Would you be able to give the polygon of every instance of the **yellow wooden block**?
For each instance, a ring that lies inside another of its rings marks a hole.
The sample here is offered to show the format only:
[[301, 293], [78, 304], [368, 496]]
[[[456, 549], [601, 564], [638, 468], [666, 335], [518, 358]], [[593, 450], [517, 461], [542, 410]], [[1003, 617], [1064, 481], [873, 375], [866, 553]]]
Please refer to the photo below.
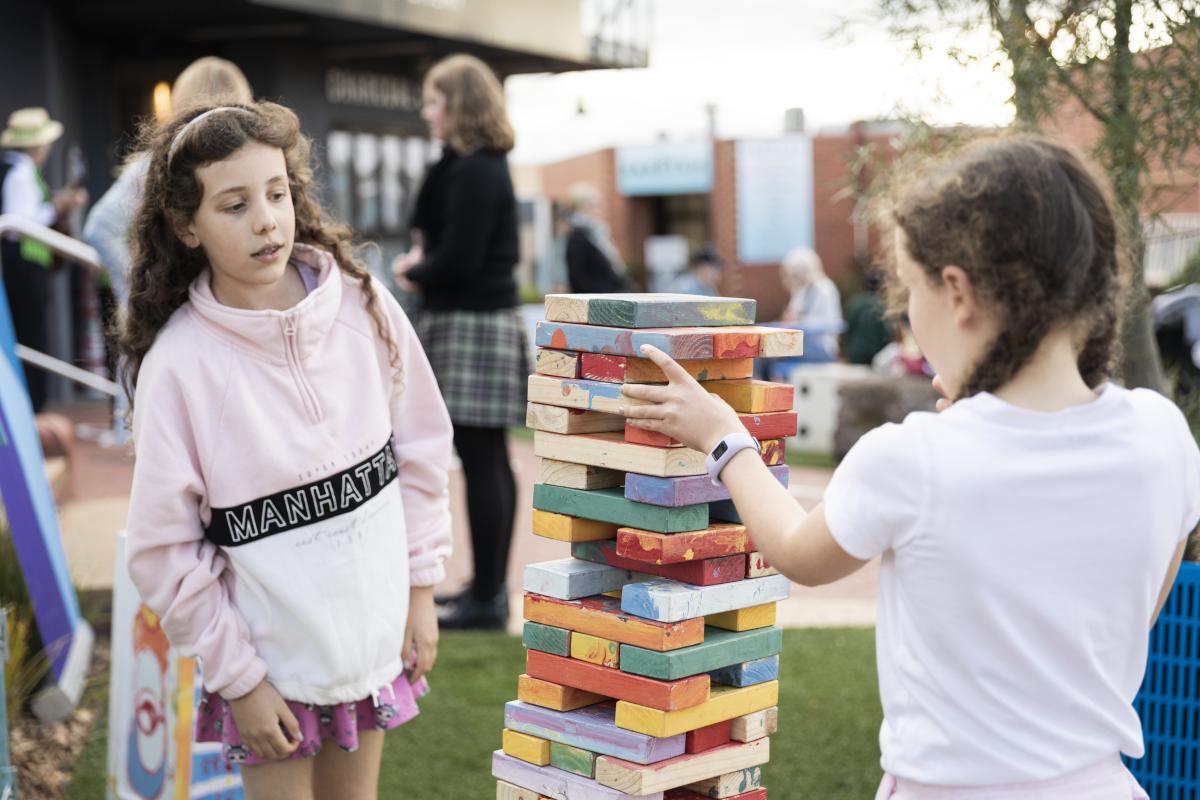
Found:
[[794, 389], [791, 384], [778, 383], [749, 379], [744, 380], [727, 380], [707, 381], [702, 384], [707, 391], [720, 397], [737, 412], [758, 414], [791, 410], [793, 403]]
[[573, 631], [571, 638], [571, 657], [591, 663], [608, 667], [619, 668], [619, 642]]
[[549, 512], [534, 508], [532, 519], [532, 532], [537, 535], [565, 542], [577, 542], [616, 539], [619, 525]]
[[539, 475], [540, 482], [563, 487], [587, 490], [618, 487], [624, 485], [625, 473], [620, 471], [567, 462], [548, 458], [541, 458]]
[[549, 764], [550, 756], [550, 741], [509, 729], [504, 729], [502, 740], [503, 751], [508, 755], [538, 766], [545, 766]]
[[759, 605], [705, 616], [706, 625], [733, 631], [742, 631], [771, 626], [776, 623], [776, 602]]
[[542, 800], [542, 796], [537, 792], [500, 780], [497, 783], [496, 800]]
[[778, 681], [771, 681], [747, 687], [713, 686], [710, 691], [710, 699], [704, 703], [690, 708], [674, 711], [664, 711], [624, 701], [617, 701], [615, 722], [618, 727], [661, 738], [672, 736], [734, 718], [777, 705], [778, 697]]
[[618, 599], [620, 599], [622, 595], [622, 590], [620, 589], [602, 593], [606, 596], [612, 597]]
[[604, 696], [538, 679], [523, 673], [518, 680], [518, 700], [558, 711], [569, 711], [609, 699]]

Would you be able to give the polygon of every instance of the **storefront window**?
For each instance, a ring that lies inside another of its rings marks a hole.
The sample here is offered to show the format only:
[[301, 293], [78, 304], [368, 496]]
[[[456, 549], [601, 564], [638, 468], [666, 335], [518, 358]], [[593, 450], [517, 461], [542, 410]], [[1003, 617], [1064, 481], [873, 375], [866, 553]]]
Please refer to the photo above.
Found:
[[424, 136], [343, 131], [334, 130], [327, 139], [327, 151], [330, 174], [330, 200], [333, 215], [351, 225], [358, 236], [386, 238], [404, 236], [426, 168], [438, 156], [438, 146]]

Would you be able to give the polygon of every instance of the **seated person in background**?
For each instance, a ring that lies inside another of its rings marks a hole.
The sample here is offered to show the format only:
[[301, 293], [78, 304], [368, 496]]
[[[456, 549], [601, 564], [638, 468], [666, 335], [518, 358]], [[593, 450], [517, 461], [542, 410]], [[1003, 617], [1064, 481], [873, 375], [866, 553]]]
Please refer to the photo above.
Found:
[[631, 291], [626, 275], [626, 266], [611, 237], [608, 226], [600, 219], [603, 209], [602, 197], [590, 184], [577, 184], [571, 188], [569, 227], [566, 239], [565, 257], [570, 293], [610, 293]]
[[835, 361], [838, 355], [838, 335], [843, 327], [840, 294], [835, 284], [825, 275], [820, 257], [809, 247], [797, 247], [788, 252], [781, 265], [781, 275], [785, 287], [792, 295], [781, 319], [784, 323], [806, 330], [804, 361]]
[[724, 263], [713, 247], [706, 245], [697, 250], [692, 256], [688, 268], [677, 276], [670, 287], [672, 293], [701, 295], [717, 297], [722, 295], [719, 288], [721, 273]]
[[892, 341], [894, 337], [892, 326], [887, 322], [885, 305], [878, 293], [882, 280], [881, 274], [872, 271], [865, 274], [863, 290], [851, 297], [846, 304], [846, 323], [843, 339], [843, 355], [849, 364], [870, 365], [875, 355]]

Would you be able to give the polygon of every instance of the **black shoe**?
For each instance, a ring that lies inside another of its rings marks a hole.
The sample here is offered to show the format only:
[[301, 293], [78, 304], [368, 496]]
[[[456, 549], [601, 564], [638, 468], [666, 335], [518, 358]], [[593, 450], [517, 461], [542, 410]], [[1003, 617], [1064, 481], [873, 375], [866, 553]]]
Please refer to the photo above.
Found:
[[439, 627], [445, 629], [505, 630], [507, 623], [507, 608], [495, 602], [482, 602], [468, 595], [459, 602], [442, 606], [438, 609]]
[[435, 596], [434, 600], [437, 606], [442, 606], [456, 604], [467, 598], [470, 594], [471, 590], [470, 584], [467, 584], [465, 588], [453, 594]]

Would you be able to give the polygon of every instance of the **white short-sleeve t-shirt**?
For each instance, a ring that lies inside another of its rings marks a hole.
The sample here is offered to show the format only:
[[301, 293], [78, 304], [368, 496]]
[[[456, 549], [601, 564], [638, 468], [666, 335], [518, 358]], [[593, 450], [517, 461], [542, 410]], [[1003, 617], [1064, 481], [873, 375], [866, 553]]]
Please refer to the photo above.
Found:
[[864, 560], [882, 555], [878, 604], [877, 656], [884, 721], [880, 736], [883, 768], [896, 776], [933, 785], [987, 785], [1051, 779], [1123, 752], [1135, 757], [1143, 753], [1141, 727], [1131, 704], [1144, 674], [1150, 618], [1174, 550], [1200, 520], [1200, 452], [1179, 409], [1159, 394], [1107, 385], [1091, 403], [1052, 413], [1019, 409], [986, 392], [959, 402], [941, 414], [916, 413], [866, 434], [844, 458], [825, 493], [825, 514], [831, 535], [847, 553]]

